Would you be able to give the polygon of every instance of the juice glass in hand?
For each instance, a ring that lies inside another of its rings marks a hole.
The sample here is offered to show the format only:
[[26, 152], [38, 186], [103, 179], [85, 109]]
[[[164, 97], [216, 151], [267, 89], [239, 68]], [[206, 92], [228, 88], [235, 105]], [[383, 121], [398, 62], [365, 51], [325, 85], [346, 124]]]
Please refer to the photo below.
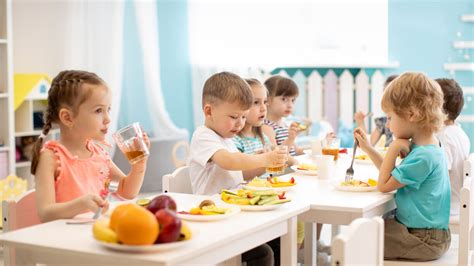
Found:
[[138, 122], [136, 122], [125, 127], [119, 130], [113, 134], [113, 137], [121, 151], [132, 165], [139, 161], [145, 158], [149, 155], [149, 151], [144, 141], [143, 137], [143, 133], [140, 126]]

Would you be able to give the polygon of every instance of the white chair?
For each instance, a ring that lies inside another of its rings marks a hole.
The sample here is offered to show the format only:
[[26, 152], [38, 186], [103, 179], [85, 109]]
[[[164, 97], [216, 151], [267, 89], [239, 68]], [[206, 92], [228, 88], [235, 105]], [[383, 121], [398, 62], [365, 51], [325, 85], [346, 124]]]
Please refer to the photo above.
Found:
[[383, 265], [384, 231], [384, 221], [379, 216], [371, 219], [365, 218], [358, 218], [352, 222], [346, 232], [341, 233], [334, 238], [332, 242], [332, 266], [349, 265]]
[[176, 168], [181, 167], [186, 165], [186, 161], [189, 155], [189, 149], [190, 151], [189, 143], [186, 141], [179, 141], [173, 146], [172, 151], [172, 159], [174, 164]]
[[[2, 209], [3, 231], [6, 232], [23, 228], [42, 223], [41, 222], [37, 213], [35, 194], [35, 189], [26, 192], [18, 198], [13, 200], [6, 200], [2, 201]], [[16, 265], [16, 252], [14, 248], [4, 248], [4, 259], [5, 265]]]
[[461, 190], [461, 201], [459, 235], [453, 235], [450, 248], [440, 259], [434, 261], [422, 262], [387, 261], [383, 264], [387, 266], [392, 265], [401, 265], [405, 266], [410, 265], [418, 265], [422, 264], [429, 265], [470, 265], [474, 264], [474, 262], [471, 258], [471, 264], [468, 263], [470, 258], [473, 256], [472, 252], [474, 244], [474, 177], [468, 176], [464, 181], [463, 187]]
[[189, 166], [182, 166], [174, 171], [172, 174], [167, 174], [163, 176], [162, 183], [162, 191], [165, 193], [172, 192], [192, 194], [193, 193], [192, 188], [191, 182], [189, 174]]
[[34, 225], [41, 223], [37, 213], [35, 194], [35, 190], [29, 190], [22, 195], [18, 198], [13, 200], [6, 200], [2, 201], [2, 209], [3, 231], [5, 232], [15, 230]]
[[[469, 177], [473, 177], [474, 175], [474, 153], [471, 153], [468, 158], [464, 161], [463, 168], [463, 180]], [[457, 216], [451, 216], [449, 225], [451, 233], [458, 234], [459, 234], [459, 215], [455, 215]]]

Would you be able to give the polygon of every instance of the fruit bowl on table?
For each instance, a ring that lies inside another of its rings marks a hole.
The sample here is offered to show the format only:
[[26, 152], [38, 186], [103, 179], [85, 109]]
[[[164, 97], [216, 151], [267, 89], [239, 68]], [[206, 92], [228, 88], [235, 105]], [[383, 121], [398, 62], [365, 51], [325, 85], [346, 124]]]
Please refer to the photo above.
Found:
[[[192, 239], [187, 240], [183, 240], [169, 243], [164, 243], [149, 245], [127, 245], [115, 243], [110, 243], [104, 242], [97, 240], [96, 241], [99, 245], [112, 250], [127, 252], [132, 253], [148, 253], [165, 251], [181, 247], [189, 243]], [[192, 231], [193, 235], [195, 235], [197, 231]]]
[[111, 212], [110, 219], [99, 219], [93, 224], [92, 231], [94, 239], [101, 245], [107, 248], [121, 251], [141, 253], [146, 252], [156, 252], [175, 248], [183, 245], [193, 238], [194, 232], [177, 216], [176, 211], [177, 205], [173, 198], [168, 195], [161, 194], [150, 200], [139, 199], [135, 202], [128, 201], [115, 206]]

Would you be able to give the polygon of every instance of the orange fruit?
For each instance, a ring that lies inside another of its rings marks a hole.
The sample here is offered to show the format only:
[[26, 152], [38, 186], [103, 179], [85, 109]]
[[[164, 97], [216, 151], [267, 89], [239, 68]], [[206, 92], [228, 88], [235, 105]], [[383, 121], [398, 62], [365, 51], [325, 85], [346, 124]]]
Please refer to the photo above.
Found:
[[118, 240], [124, 244], [131, 245], [149, 245], [153, 244], [156, 240], [158, 236], [159, 232], [159, 226], [156, 217], [150, 212], [144, 208], [134, 204], [132, 204], [133, 206], [126, 207], [122, 214], [118, 217], [119, 219], [116, 225], [116, 231]]
[[110, 222], [109, 227], [116, 232], [117, 231], [117, 227], [118, 221], [122, 218], [120, 218], [124, 212], [132, 207], [131, 205], [136, 205], [134, 204], [131, 203], [127, 204], [122, 204], [116, 207], [113, 211], [110, 218]]

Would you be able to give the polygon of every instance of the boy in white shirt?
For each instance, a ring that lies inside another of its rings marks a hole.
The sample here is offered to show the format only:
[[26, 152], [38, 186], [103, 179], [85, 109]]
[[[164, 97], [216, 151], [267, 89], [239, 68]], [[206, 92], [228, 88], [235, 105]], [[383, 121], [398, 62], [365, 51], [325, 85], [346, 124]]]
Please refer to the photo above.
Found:
[[[203, 194], [208, 195], [218, 193], [223, 189], [230, 189], [235, 187], [243, 181], [242, 170], [247, 170], [269, 166], [279, 166], [284, 165], [287, 159], [287, 153], [276, 150], [271, 152], [255, 155], [245, 154], [238, 151], [233, 142], [232, 138], [238, 134], [245, 124], [247, 114], [253, 102], [253, 95], [250, 87], [240, 76], [227, 72], [223, 72], [212, 75], [205, 83], [203, 91], [202, 104], [205, 117], [205, 125], [197, 128], [192, 137], [190, 149], [190, 157], [188, 162], [193, 192], [197, 194]], [[273, 251], [266, 243], [242, 254], [242, 260], [246, 262], [248, 266], [255, 265], [274, 265]]]
[[197, 128], [194, 133], [191, 142], [189, 163], [192, 187], [195, 194], [204, 194], [208, 195], [218, 193], [223, 189], [233, 188], [243, 181], [242, 170], [248, 170], [263, 167], [284, 165], [287, 159], [287, 154], [276, 150], [268, 153], [253, 155], [239, 152], [231, 139], [238, 134], [245, 124], [247, 113], [253, 101], [253, 94], [248, 84], [237, 75], [227, 72], [222, 72], [213, 75], [204, 84], [202, 103], [205, 117], [205, 125]]
[[442, 90], [444, 95], [444, 101], [443, 108], [448, 117], [448, 119], [444, 122], [445, 126], [437, 135], [445, 151], [451, 184], [451, 215], [459, 215], [460, 209], [460, 193], [463, 183], [463, 162], [468, 158], [470, 149], [470, 142], [468, 137], [457, 122], [456, 124], [455, 119], [459, 116], [464, 104], [463, 92], [458, 83], [453, 79], [436, 79]]

